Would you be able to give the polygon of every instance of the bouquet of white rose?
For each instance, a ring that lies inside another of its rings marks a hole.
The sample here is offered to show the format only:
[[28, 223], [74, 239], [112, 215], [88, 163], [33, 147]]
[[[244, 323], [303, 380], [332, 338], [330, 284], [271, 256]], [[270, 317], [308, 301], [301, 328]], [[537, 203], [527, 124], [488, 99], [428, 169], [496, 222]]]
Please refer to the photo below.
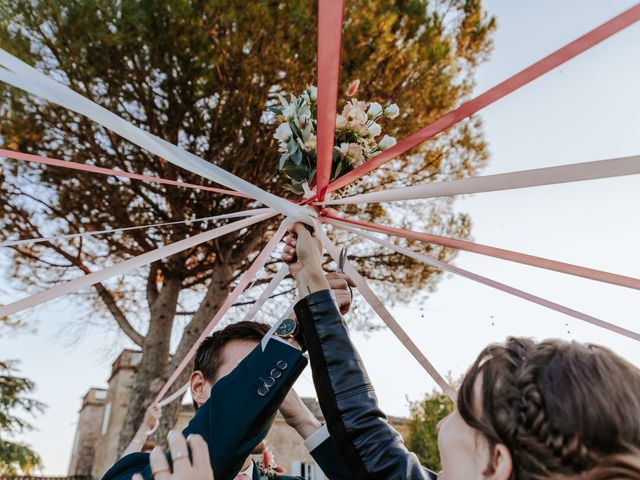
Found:
[[[309, 183], [314, 178], [316, 167], [317, 88], [309, 85], [298, 98], [292, 93], [288, 102], [283, 96], [278, 95], [279, 104], [270, 108], [280, 122], [273, 136], [278, 142], [281, 155], [278, 168], [290, 179], [287, 187], [294, 192], [300, 194], [304, 193], [304, 185]], [[395, 134], [397, 129], [378, 140], [382, 133], [380, 122], [383, 118], [393, 119], [399, 115], [398, 105], [389, 103], [383, 106], [377, 102], [367, 102], [351, 98], [346, 103], [341, 113], [336, 115], [336, 125], [331, 174], [330, 180], [332, 181], [347, 173], [379, 153], [396, 144]], [[357, 92], [359, 80], [351, 83], [347, 91], [347, 96], [352, 97]]]

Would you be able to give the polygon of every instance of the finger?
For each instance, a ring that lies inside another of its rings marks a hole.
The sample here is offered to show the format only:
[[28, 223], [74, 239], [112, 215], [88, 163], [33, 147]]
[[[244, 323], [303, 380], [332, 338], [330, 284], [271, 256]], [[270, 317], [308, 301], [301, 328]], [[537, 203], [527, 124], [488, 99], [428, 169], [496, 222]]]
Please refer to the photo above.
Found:
[[134, 474], [132, 478], [132, 480], [143, 480], [143, 479], [142, 475], [138, 474]]
[[294, 231], [296, 234], [298, 238], [311, 238], [311, 234], [310, 233], [302, 223], [298, 222], [294, 224]]
[[185, 474], [187, 473], [191, 465], [190, 462], [187, 444], [182, 434], [181, 434], [173, 430], [169, 432], [168, 439], [173, 465], [173, 470], [175, 474], [182, 476], [186, 478]]
[[200, 476], [206, 472], [212, 474], [208, 445], [200, 435], [196, 434], [192, 434], [186, 439], [190, 447], [193, 461], [193, 465], [200, 475]]
[[171, 480], [171, 472], [166, 458], [162, 450], [159, 446], [155, 446], [150, 455], [150, 462], [153, 480]]
[[346, 280], [342, 279], [329, 279], [328, 282], [331, 289], [335, 291], [339, 291], [348, 290], [348, 284]]
[[348, 274], [340, 272], [330, 272], [330, 273], [326, 275], [331, 276], [331, 278], [341, 279], [345, 280], [348, 284], [349, 286], [353, 287], [357, 286], [355, 282]]

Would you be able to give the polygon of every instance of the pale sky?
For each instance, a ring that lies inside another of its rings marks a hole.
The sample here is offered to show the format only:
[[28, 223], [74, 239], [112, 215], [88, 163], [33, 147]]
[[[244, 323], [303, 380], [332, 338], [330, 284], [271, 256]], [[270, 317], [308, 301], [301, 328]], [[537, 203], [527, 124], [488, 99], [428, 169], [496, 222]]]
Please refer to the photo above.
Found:
[[[640, 154], [640, 66], [636, 49], [640, 42], [640, 24], [636, 24], [481, 112], [491, 155], [486, 174]], [[476, 195], [458, 200], [457, 209], [472, 214], [474, 239], [478, 242], [636, 277], [640, 276], [640, 224], [637, 213], [640, 197], [639, 176]], [[448, 275], [425, 303], [392, 310], [400, 322], [439, 370], [460, 377], [486, 343], [503, 340], [510, 335], [531, 336], [540, 339], [554, 337], [601, 343], [640, 366], [640, 350], [634, 341], [461, 278]], [[122, 346], [100, 328], [92, 326], [70, 346], [69, 326], [91, 321], [89, 312], [75, 310], [66, 300], [49, 303], [35, 312], [37, 330], [0, 337], [0, 359], [19, 359], [21, 373], [37, 383], [36, 397], [49, 405], [46, 414], [35, 420], [38, 430], [22, 437], [43, 456], [46, 474], [66, 474], [81, 397], [90, 386], [105, 386], [111, 363]], [[477, 92], [483, 91], [634, 4], [625, 0], [540, 0], [534, 1], [488, 0], [485, 8], [498, 19], [492, 58], [479, 69]], [[640, 295], [635, 291], [462, 252], [454, 262], [459, 266], [639, 332]], [[435, 385], [388, 330], [364, 337], [361, 333], [354, 336], [378, 393], [382, 408], [389, 414], [406, 415], [408, 399], [417, 400]], [[313, 394], [308, 370], [296, 386], [302, 395]], [[1, 299], [4, 303], [24, 296], [17, 290], [14, 297]]]

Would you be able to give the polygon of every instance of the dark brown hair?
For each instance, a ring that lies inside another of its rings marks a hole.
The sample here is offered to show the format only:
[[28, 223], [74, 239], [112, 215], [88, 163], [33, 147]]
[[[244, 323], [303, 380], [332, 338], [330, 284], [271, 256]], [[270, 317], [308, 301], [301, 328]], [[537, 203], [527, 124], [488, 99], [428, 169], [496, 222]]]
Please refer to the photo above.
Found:
[[[503, 444], [509, 449], [513, 462], [512, 480], [555, 479], [640, 479], [640, 370], [604, 347], [557, 340], [550, 340], [538, 343], [526, 338], [510, 338], [503, 344], [490, 345], [483, 350], [465, 377], [458, 395], [458, 409], [464, 420], [486, 437], [492, 450], [498, 444]], [[482, 383], [480, 413], [473, 413], [473, 388], [480, 375]]]
[[233, 340], [247, 340], [259, 342], [270, 329], [270, 325], [252, 321], [242, 321], [228, 325], [223, 329], [215, 332], [210, 336], [203, 340], [196, 353], [194, 364], [194, 371], [201, 371], [206, 380], [213, 383], [217, 380], [217, 375], [222, 362], [222, 350], [224, 346]]

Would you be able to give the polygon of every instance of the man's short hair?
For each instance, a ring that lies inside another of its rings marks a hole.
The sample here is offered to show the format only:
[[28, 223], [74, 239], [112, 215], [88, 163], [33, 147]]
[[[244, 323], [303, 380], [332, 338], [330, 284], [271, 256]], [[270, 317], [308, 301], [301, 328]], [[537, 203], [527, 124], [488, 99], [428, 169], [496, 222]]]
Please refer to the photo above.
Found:
[[201, 371], [205, 379], [213, 384], [217, 379], [218, 372], [222, 363], [222, 350], [225, 345], [234, 340], [246, 340], [260, 342], [271, 327], [267, 324], [251, 321], [241, 321], [230, 325], [214, 333], [203, 341], [198, 348], [195, 358], [194, 365], [194, 371]]

